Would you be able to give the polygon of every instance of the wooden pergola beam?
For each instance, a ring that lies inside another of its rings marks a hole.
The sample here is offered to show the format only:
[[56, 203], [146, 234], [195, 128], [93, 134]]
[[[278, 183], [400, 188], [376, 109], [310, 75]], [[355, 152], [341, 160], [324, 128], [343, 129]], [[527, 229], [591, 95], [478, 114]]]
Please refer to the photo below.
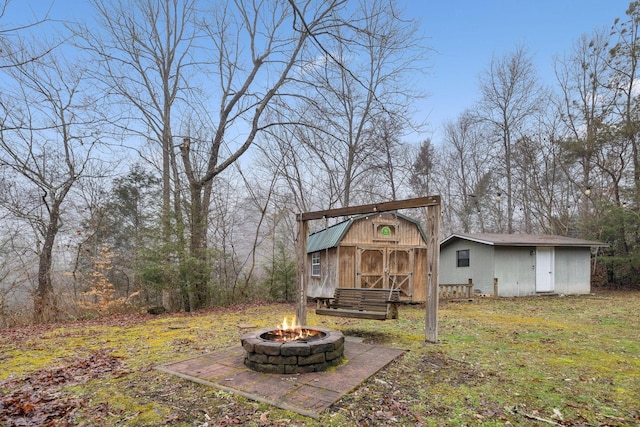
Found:
[[316, 220], [320, 219], [363, 214], [385, 212], [413, 208], [432, 206], [441, 204], [441, 196], [428, 196], [424, 197], [416, 198], [372, 204], [355, 206], [318, 211], [302, 213], [298, 215], [297, 220], [302, 221]]

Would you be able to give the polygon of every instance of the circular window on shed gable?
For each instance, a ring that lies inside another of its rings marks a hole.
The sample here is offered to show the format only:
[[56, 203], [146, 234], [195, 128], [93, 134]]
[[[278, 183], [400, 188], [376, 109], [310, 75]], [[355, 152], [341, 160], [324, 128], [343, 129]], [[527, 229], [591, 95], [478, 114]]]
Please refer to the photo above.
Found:
[[378, 236], [384, 238], [390, 238], [394, 236], [395, 234], [395, 227], [392, 225], [379, 225], [378, 228]]

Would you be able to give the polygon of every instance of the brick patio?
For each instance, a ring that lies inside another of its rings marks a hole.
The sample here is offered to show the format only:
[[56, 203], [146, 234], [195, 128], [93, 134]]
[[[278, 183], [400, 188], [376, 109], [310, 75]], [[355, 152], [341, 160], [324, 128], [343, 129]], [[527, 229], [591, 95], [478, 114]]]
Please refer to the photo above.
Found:
[[329, 407], [393, 360], [405, 352], [404, 350], [364, 344], [346, 338], [344, 353], [346, 362], [339, 366], [323, 372], [284, 375], [255, 372], [247, 368], [244, 364], [245, 350], [240, 346], [236, 346], [190, 359], [160, 366], [157, 369], [195, 382], [238, 394], [256, 401], [263, 402], [313, 418], [318, 419], [321, 412]]

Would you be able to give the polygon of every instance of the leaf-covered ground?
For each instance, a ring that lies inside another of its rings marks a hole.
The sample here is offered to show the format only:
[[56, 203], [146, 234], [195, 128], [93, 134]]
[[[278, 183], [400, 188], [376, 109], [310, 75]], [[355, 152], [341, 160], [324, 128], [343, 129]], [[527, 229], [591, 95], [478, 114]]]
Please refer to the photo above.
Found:
[[326, 411], [318, 421], [156, 371], [154, 367], [238, 344], [246, 326], [273, 327], [295, 312], [292, 304], [258, 304], [223, 308], [195, 314], [119, 316], [83, 322], [0, 330], [0, 426], [151, 426], [164, 425], [187, 426], [382, 426], [386, 425], [427, 426], [517, 426], [521, 425], [608, 426], [640, 426], [640, 292], [608, 292], [578, 297], [546, 297], [511, 299], [477, 299], [469, 303], [444, 303], [439, 310], [439, 345], [424, 343], [424, 306], [401, 306], [399, 319], [384, 322], [316, 316], [310, 306], [307, 323], [339, 329], [346, 335], [364, 337], [364, 342], [411, 350]]

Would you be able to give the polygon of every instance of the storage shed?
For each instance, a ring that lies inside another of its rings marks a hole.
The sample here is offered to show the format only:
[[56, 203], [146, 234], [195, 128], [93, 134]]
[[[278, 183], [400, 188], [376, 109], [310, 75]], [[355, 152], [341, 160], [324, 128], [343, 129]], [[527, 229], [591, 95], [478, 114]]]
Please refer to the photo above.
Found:
[[331, 298], [336, 287], [347, 288], [401, 289], [400, 300], [408, 302], [426, 302], [426, 272], [427, 240], [424, 232], [417, 220], [396, 212], [386, 212], [354, 216], [346, 220], [309, 235], [307, 243], [307, 267], [308, 277], [307, 296], [311, 298]]
[[504, 234], [483, 233], [479, 234], [465, 234], [457, 233], [448, 237], [440, 243], [440, 284], [467, 283], [468, 279], [472, 279], [474, 290], [483, 294], [494, 295], [494, 279], [497, 279], [497, 296], [506, 297], [554, 293], [563, 294], [588, 294], [591, 290], [591, 263], [592, 249], [607, 247], [606, 243], [552, 235]]

